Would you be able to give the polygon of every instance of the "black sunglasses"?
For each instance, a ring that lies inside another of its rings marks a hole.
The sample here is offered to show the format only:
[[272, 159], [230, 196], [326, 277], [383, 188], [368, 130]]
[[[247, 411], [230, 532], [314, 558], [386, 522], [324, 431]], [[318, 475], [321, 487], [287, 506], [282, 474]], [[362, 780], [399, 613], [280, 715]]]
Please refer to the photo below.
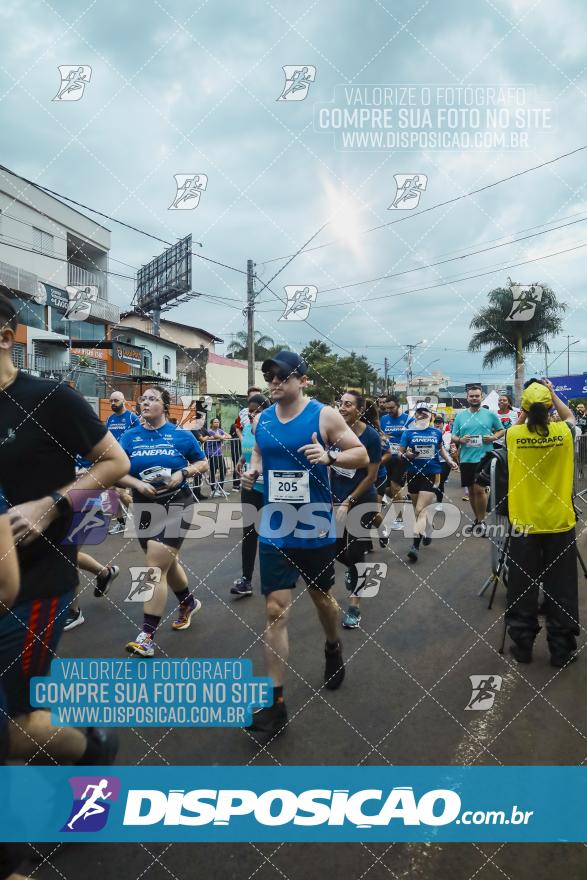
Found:
[[274, 370], [263, 373], [264, 380], [269, 384], [276, 378], [281, 382], [287, 381], [290, 376], [296, 375], [295, 371], [288, 371], [285, 369], [274, 369]]

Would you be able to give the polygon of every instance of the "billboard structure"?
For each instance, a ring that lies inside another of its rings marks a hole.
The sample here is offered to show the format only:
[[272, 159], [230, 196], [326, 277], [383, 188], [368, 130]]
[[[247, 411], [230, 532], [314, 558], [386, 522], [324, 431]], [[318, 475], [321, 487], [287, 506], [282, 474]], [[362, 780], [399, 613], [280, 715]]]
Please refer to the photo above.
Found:
[[192, 236], [188, 235], [170, 247], [150, 262], [140, 268], [137, 274], [137, 287], [134, 302], [137, 309], [141, 312], [152, 316], [154, 334], [159, 336], [159, 321], [161, 311], [167, 311], [179, 303], [195, 298], [198, 294], [192, 293]]

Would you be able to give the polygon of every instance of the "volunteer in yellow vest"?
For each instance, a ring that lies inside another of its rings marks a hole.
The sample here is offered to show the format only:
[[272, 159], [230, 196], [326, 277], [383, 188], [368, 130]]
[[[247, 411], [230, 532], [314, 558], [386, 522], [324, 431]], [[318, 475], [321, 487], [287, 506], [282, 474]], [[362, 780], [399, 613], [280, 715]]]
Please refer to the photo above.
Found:
[[[514, 644], [510, 650], [519, 663], [531, 663], [533, 643], [540, 628], [538, 622], [538, 604], [539, 584], [544, 586], [547, 638], [553, 667], [563, 667], [576, 659], [576, 637], [579, 633], [578, 614], [578, 592], [575, 521], [572, 499], [573, 481], [574, 429], [575, 419], [571, 411], [554, 392], [552, 384], [546, 379], [529, 385], [522, 394], [522, 412], [517, 424], [508, 429], [506, 436], [508, 459], [508, 498], [509, 516], [513, 529], [509, 547], [509, 567], [506, 621]], [[553, 405], [561, 421], [549, 421], [549, 411]]]

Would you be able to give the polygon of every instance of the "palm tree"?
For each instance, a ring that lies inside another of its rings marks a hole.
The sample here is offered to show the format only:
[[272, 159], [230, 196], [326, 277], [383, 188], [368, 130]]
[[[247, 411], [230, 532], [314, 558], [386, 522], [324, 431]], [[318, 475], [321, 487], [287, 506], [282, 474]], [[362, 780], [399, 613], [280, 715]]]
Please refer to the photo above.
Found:
[[535, 308], [535, 312], [529, 320], [506, 320], [512, 310], [513, 297], [511, 287], [512, 282], [509, 278], [510, 286], [493, 289], [488, 295], [489, 305], [479, 311], [470, 323], [470, 327], [477, 331], [472, 337], [468, 347], [470, 351], [478, 351], [485, 346], [490, 346], [483, 359], [483, 367], [489, 369], [499, 362], [505, 360], [512, 360], [515, 367], [515, 392], [516, 404], [520, 401], [524, 379], [525, 353], [532, 351], [548, 352], [547, 338], [559, 334], [562, 328], [562, 315], [567, 307], [565, 303], [559, 303], [552, 289], [543, 285], [542, 299]]
[[[248, 356], [248, 335], [246, 331], [241, 331], [236, 334], [234, 339], [229, 345], [227, 351], [228, 356], [233, 358], [246, 360]], [[254, 331], [254, 342], [255, 360], [265, 359], [267, 351], [275, 347], [274, 341], [271, 337], [264, 335], [258, 331]]]

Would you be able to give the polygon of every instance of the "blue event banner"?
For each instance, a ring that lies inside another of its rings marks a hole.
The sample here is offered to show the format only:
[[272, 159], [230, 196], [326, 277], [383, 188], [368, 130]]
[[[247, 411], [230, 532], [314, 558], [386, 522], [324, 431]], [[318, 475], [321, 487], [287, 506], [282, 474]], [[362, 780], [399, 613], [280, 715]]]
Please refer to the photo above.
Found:
[[6, 841], [157, 842], [333, 842], [384, 841], [445, 842], [587, 842], [587, 766], [434, 766], [297, 766], [283, 767], [239, 766], [44, 767], [0, 766], [0, 789], [3, 794], [2, 839]]

